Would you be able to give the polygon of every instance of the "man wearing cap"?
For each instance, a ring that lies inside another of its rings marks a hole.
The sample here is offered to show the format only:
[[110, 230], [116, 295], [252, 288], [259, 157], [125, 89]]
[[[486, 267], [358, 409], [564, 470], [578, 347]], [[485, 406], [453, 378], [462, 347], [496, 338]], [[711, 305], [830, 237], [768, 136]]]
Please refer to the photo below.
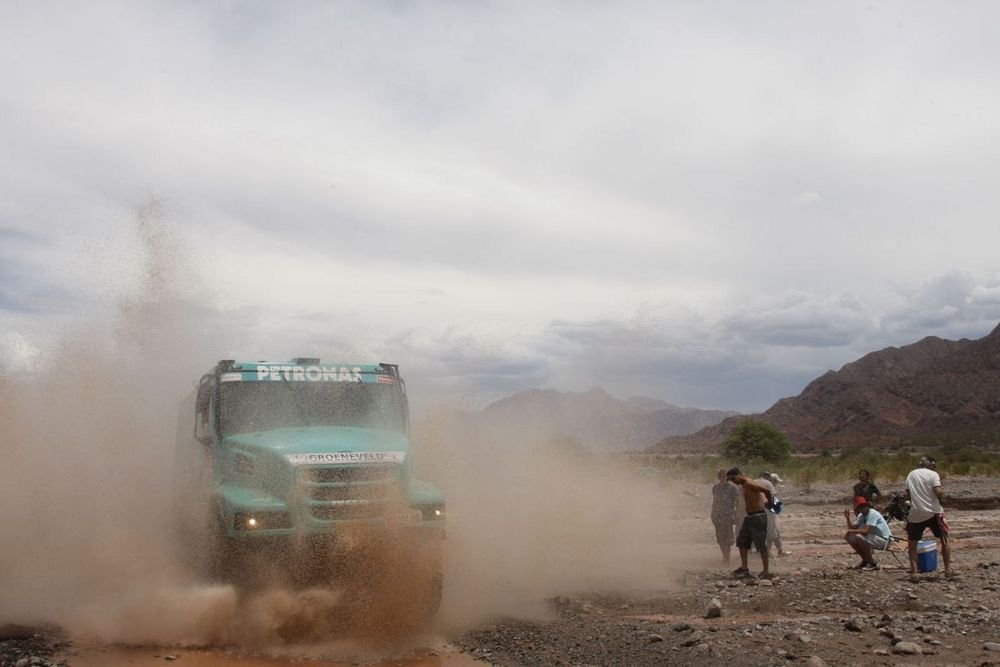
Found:
[[783, 548], [782, 537], [778, 515], [782, 509], [783, 503], [777, 499], [776, 485], [783, 482], [782, 478], [776, 473], [771, 473], [763, 470], [755, 481], [759, 485], [768, 487], [774, 496], [774, 504], [768, 509], [767, 516], [768, 523], [767, 546], [769, 553], [772, 545], [776, 547], [777, 556], [782, 557], [791, 553]]
[[941, 553], [944, 564], [946, 577], [953, 576], [950, 566], [950, 548], [947, 525], [944, 519], [941, 501], [943, 494], [940, 477], [936, 470], [936, 461], [930, 457], [924, 457], [919, 461], [919, 466], [908, 474], [906, 484], [911, 505], [906, 523], [910, 569], [910, 578], [914, 581], [919, 580], [918, 567], [918, 544], [928, 527], [941, 543]]
[[767, 533], [767, 508], [773, 505], [773, 495], [770, 488], [751, 480], [737, 468], [731, 468], [726, 474], [728, 480], [740, 487], [746, 513], [736, 540], [741, 559], [741, 566], [732, 573], [738, 578], [746, 578], [751, 576], [748, 567], [748, 554], [751, 546], [756, 546], [762, 560], [761, 578], [771, 578], [769, 570], [769, 556], [766, 543]]
[[848, 527], [845, 539], [862, 559], [855, 569], [862, 570], [878, 570], [880, 566], [874, 561], [872, 549], [885, 549], [891, 533], [886, 521], [880, 512], [873, 511], [867, 499], [861, 495], [854, 499], [854, 513], [856, 517], [853, 523], [850, 510], [844, 510], [844, 514]]

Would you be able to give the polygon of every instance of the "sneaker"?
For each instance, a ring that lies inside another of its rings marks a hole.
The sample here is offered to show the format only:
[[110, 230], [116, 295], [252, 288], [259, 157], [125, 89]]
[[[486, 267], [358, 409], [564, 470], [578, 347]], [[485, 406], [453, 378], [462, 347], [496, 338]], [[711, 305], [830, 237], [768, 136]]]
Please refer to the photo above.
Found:
[[748, 578], [752, 576], [748, 569], [738, 568], [732, 572], [734, 577], [739, 579]]
[[853, 570], [860, 570], [864, 569], [867, 564], [867, 561], [862, 561], [862, 562], [852, 567]]
[[775, 574], [769, 572], [767, 573], [761, 573], [758, 577], [758, 578], [771, 580], [777, 578]]
[[920, 575], [915, 573], [910, 573], [908, 576], [908, 581], [915, 584], [920, 583], [921, 579]]
[[944, 575], [946, 579], [955, 579], [959, 578], [959, 574], [956, 571], [952, 570], [945, 570]]
[[870, 571], [874, 571], [881, 569], [879, 565], [873, 561], [868, 561], [862, 565], [861, 570]]
[[778, 557], [782, 557], [791, 555], [792, 552], [785, 550], [780, 550], [777, 554]]

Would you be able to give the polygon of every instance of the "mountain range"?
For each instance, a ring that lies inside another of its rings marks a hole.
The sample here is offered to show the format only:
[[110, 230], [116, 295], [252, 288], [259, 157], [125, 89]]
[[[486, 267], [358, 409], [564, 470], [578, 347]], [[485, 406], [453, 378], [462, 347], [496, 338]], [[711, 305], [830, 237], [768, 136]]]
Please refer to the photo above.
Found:
[[829, 448], [915, 446], [939, 444], [986, 446], [1000, 445], [1000, 325], [982, 339], [947, 340], [931, 336], [909, 345], [881, 349], [814, 379], [798, 396], [781, 399], [763, 413], [729, 418], [689, 435], [665, 436], [652, 450], [664, 452], [715, 451], [735, 424], [750, 417], [783, 430], [799, 451], [819, 450]]
[[492, 403], [480, 412], [465, 414], [464, 419], [475, 427], [508, 436], [544, 440], [567, 438], [592, 451], [607, 452], [647, 449], [666, 436], [688, 434], [737, 414], [733, 411], [696, 409], [676, 406], [653, 398], [639, 397], [620, 399], [611, 396], [601, 388], [596, 387], [586, 392], [561, 392], [550, 389], [533, 389], [520, 392]]

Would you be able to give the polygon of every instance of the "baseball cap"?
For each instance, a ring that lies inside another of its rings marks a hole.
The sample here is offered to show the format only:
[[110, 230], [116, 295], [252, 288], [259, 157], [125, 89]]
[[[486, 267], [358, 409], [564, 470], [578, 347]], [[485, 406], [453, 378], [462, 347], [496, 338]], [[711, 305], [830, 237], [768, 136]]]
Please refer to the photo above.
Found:
[[924, 456], [919, 463], [922, 466], [931, 466], [936, 465], [936, 460], [932, 457], [928, 456]]
[[783, 479], [776, 473], [771, 473], [770, 476], [771, 481], [778, 484], [783, 483]]
[[868, 501], [865, 497], [861, 496], [854, 497], [854, 503], [855, 509], [862, 506], [869, 505]]

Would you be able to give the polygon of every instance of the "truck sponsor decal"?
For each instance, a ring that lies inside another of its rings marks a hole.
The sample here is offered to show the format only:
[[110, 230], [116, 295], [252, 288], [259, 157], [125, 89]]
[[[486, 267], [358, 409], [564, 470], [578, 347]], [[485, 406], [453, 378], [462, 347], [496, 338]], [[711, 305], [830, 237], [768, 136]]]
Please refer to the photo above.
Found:
[[259, 365], [256, 370], [256, 380], [260, 381], [269, 380], [275, 381], [344, 382], [361, 382], [362, 369], [358, 367], [332, 366], [320, 366], [316, 365], [304, 366], [299, 366], [287, 364], [278, 364], [276, 365]]
[[387, 384], [391, 384], [395, 381], [392, 376], [384, 375], [376, 375], [376, 379], [377, 383]]
[[403, 464], [407, 452], [399, 451], [386, 451], [384, 452], [338, 452], [326, 453], [292, 454], [286, 455], [287, 460], [293, 465], [312, 465], [358, 463], [366, 464], [371, 463], [392, 463]]

